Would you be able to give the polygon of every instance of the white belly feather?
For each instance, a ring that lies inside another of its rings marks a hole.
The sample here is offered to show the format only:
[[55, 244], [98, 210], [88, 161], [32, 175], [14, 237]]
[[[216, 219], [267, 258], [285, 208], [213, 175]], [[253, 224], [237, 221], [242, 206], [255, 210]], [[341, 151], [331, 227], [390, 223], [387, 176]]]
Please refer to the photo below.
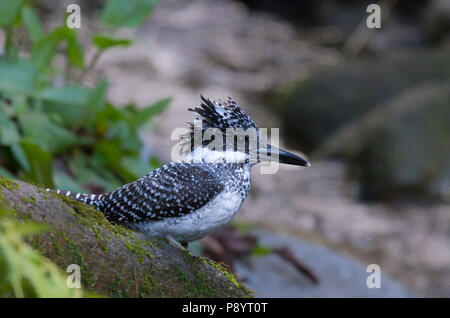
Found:
[[162, 220], [142, 222], [136, 225], [137, 229], [150, 236], [163, 237], [171, 236], [177, 241], [182, 242], [195, 241], [207, 235], [231, 220], [239, 209], [243, 201], [241, 196], [234, 192], [223, 192], [206, 205], [194, 212], [180, 217], [168, 218]]

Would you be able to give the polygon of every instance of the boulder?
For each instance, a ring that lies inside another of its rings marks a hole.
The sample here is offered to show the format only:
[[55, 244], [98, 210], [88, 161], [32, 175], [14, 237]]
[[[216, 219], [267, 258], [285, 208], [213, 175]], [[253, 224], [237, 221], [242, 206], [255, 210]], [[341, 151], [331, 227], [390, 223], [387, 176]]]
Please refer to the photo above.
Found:
[[253, 294], [223, 267], [208, 259], [191, 255], [189, 252], [160, 239], [149, 239], [140, 234], [120, 226], [109, 223], [101, 212], [68, 198], [48, 193], [43, 189], [29, 184], [0, 177], [0, 199], [4, 205], [13, 210], [18, 218], [46, 225], [49, 230], [32, 238], [29, 243], [37, 250], [64, 270], [71, 264], [77, 264], [81, 270], [81, 279], [84, 289], [95, 294], [113, 297], [247, 297]]
[[360, 116], [377, 107], [402, 91], [418, 83], [432, 80], [436, 82], [450, 80], [450, 50], [442, 50], [436, 51], [423, 51], [412, 53], [404, 52], [378, 58], [364, 58], [341, 65], [331, 70], [326, 70], [311, 78], [293, 86], [288, 94], [281, 98], [276, 110], [281, 114], [285, 133], [288, 141], [306, 151], [312, 150], [320, 146], [322, 142], [346, 123], [353, 121]]
[[445, 83], [429, 83], [410, 88], [388, 102], [376, 107], [361, 118], [343, 126], [318, 149], [316, 156], [338, 156], [344, 158], [348, 164], [348, 168], [352, 175], [359, 179], [363, 188], [362, 196], [366, 199], [387, 199], [400, 197], [405, 195], [413, 198], [424, 197], [431, 197], [450, 202], [450, 82]]

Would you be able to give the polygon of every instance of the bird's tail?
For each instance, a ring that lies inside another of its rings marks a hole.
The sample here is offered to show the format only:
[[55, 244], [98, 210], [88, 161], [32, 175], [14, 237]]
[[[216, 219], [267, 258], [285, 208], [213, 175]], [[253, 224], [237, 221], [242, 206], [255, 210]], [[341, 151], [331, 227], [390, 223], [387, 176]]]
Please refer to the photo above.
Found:
[[102, 199], [103, 195], [101, 194], [87, 194], [83, 193], [60, 190], [51, 189], [47, 188], [46, 191], [52, 193], [54, 193], [65, 196], [70, 197], [85, 204], [93, 206], [98, 209], [102, 207]]

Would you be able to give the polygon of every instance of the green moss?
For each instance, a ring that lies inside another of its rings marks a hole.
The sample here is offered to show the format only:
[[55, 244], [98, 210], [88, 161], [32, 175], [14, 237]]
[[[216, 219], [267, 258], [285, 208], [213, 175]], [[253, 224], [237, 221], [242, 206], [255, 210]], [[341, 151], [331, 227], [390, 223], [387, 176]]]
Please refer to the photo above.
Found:
[[128, 292], [123, 290], [122, 286], [123, 282], [123, 279], [118, 275], [116, 275], [114, 284], [111, 284], [113, 285], [109, 287], [109, 295], [112, 297], [117, 298], [126, 297], [128, 294]]
[[195, 280], [195, 290], [197, 294], [196, 293], [197, 296], [208, 297], [217, 297], [218, 293], [216, 289], [214, 288], [210, 282], [206, 282], [208, 281], [207, 276], [203, 271], [196, 270], [195, 272], [194, 270]]
[[56, 255], [62, 255], [60, 246], [59, 245], [56, 241], [53, 241], [52, 244], [53, 251], [54, 251]]
[[92, 270], [85, 268], [84, 271], [85, 275], [84, 280], [84, 285], [85, 289], [89, 291], [93, 291], [95, 286], [97, 282], [97, 280], [95, 276], [95, 274]]
[[217, 297], [219, 292], [215, 289], [208, 280], [207, 275], [203, 272], [199, 270], [193, 270], [194, 277], [190, 278], [184, 271], [178, 268], [175, 268], [175, 274], [178, 280], [182, 282], [189, 294], [185, 297]]
[[253, 292], [247, 288], [248, 287], [244, 284], [239, 282], [236, 278], [233, 273], [229, 272], [227, 268], [222, 265], [207, 258], [201, 258], [202, 261], [206, 264], [210, 265], [221, 273], [231, 282], [237, 287], [243, 291], [244, 291], [247, 296], [248, 294], [248, 297], [252, 297]]
[[[191, 280], [189, 279], [183, 271], [177, 268], [175, 270], [175, 274], [179, 281], [180, 280], [191, 293], [193, 289], [193, 288]], [[190, 297], [193, 296], [190, 294], [185, 296]]]
[[32, 196], [28, 198], [26, 197], [22, 198], [22, 202], [26, 203], [24, 204], [29, 204], [36, 203], [36, 198], [33, 196]]
[[[73, 264], [77, 264], [80, 268], [81, 272], [83, 273], [82, 278], [83, 284], [88, 291], [92, 289], [96, 284], [96, 280], [94, 272], [90, 269], [87, 263], [89, 256], [87, 255], [83, 255], [78, 249], [77, 245], [71, 241], [71, 239], [67, 236], [65, 232], [59, 230], [59, 234], [64, 241], [66, 245], [66, 250], [70, 251]], [[54, 240], [52, 246], [54, 250], [58, 250], [60, 248]]]
[[80, 269], [82, 267], [84, 263], [84, 259], [82, 254], [79, 252], [77, 247], [63, 231], [59, 231], [59, 235], [62, 237], [66, 244], [67, 250], [71, 252], [72, 256], [72, 260], [74, 264], [80, 265]]
[[131, 251], [136, 256], [138, 261], [143, 265], [145, 258], [153, 259], [154, 257], [149, 250], [153, 245], [151, 241], [144, 241], [137, 238], [132, 231], [122, 226], [110, 223], [101, 212], [80, 202], [74, 200], [65, 196], [56, 196], [71, 206], [73, 210], [69, 211], [77, 218], [77, 222], [83, 225], [96, 236], [97, 240], [102, 246], [103, 251], [108, 249], [106, 245], [110, 238], [109, 235], [112, 235], [119, 239], [123, 242], [127, 249]]
[[38, 235], [32, 237], [30, 237], [32, 238], [27, 240], [31, 247], [33, 247], [35, 249], [39, 250], [40, 244], [40, 236]]
[[142, 264], [144, 263], [144, 259], [147, 257], [151, 259], [155, 258], [154, 257], [151, 253], [146, 250], [144, 246], [146, 244], [143, 242], [139, 242], [128, 240], [124, 240], [125, 245], [131, 252], [137, 256], [138, 261]]
[[5, 188], [10, 191], [16, 190], [19, 189], [20, 185], [16, 182], [10, 179], [6, 178], [2, 176], [0, 176], [0, 186]]
[[157, 285], [152, 276], [153, 275], [146, 274], [142, 274], [141, 277], [141, 284], [139, 289], [138, 290], [138, 297], [148, 297], [152, 295], [153, 295], [153, 291], [156, 289]]
[[193, 257], [189, 250], [187, 249], [183, 249], [182, 251], [184, 255], [184, 258], [186, 262], [190, 262], [193, 258]]

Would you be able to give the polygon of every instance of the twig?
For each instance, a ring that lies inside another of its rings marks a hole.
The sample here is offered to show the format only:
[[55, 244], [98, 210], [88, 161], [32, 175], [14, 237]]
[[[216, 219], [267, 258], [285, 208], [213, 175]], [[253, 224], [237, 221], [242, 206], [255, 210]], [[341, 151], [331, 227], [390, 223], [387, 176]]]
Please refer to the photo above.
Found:
[[289, 249], [285, 247], [280, 247], [282, 248], [274, 248], [272, 251], [280, 256], [287, 261], [291, 263], [302, 273], [314, 284], [317, 285], [319, 284], [319, 280], [317, 276], [310, 270], [308, 266], [299, 260]]
[[99, 58], [100, 57], [103, 50], [96, 50], [96, 51], [93, 57], [90, 62], [82, 71], [77, 81], [78, 82], [80, 83], [82, 81], [89, 70], [93, 69]]
[[134, 280], [135, 278], [135, 284], [136, 298], [140, 297], [139, 296], [138, 284], [136, 272], [136, 270], [133, 266]]

